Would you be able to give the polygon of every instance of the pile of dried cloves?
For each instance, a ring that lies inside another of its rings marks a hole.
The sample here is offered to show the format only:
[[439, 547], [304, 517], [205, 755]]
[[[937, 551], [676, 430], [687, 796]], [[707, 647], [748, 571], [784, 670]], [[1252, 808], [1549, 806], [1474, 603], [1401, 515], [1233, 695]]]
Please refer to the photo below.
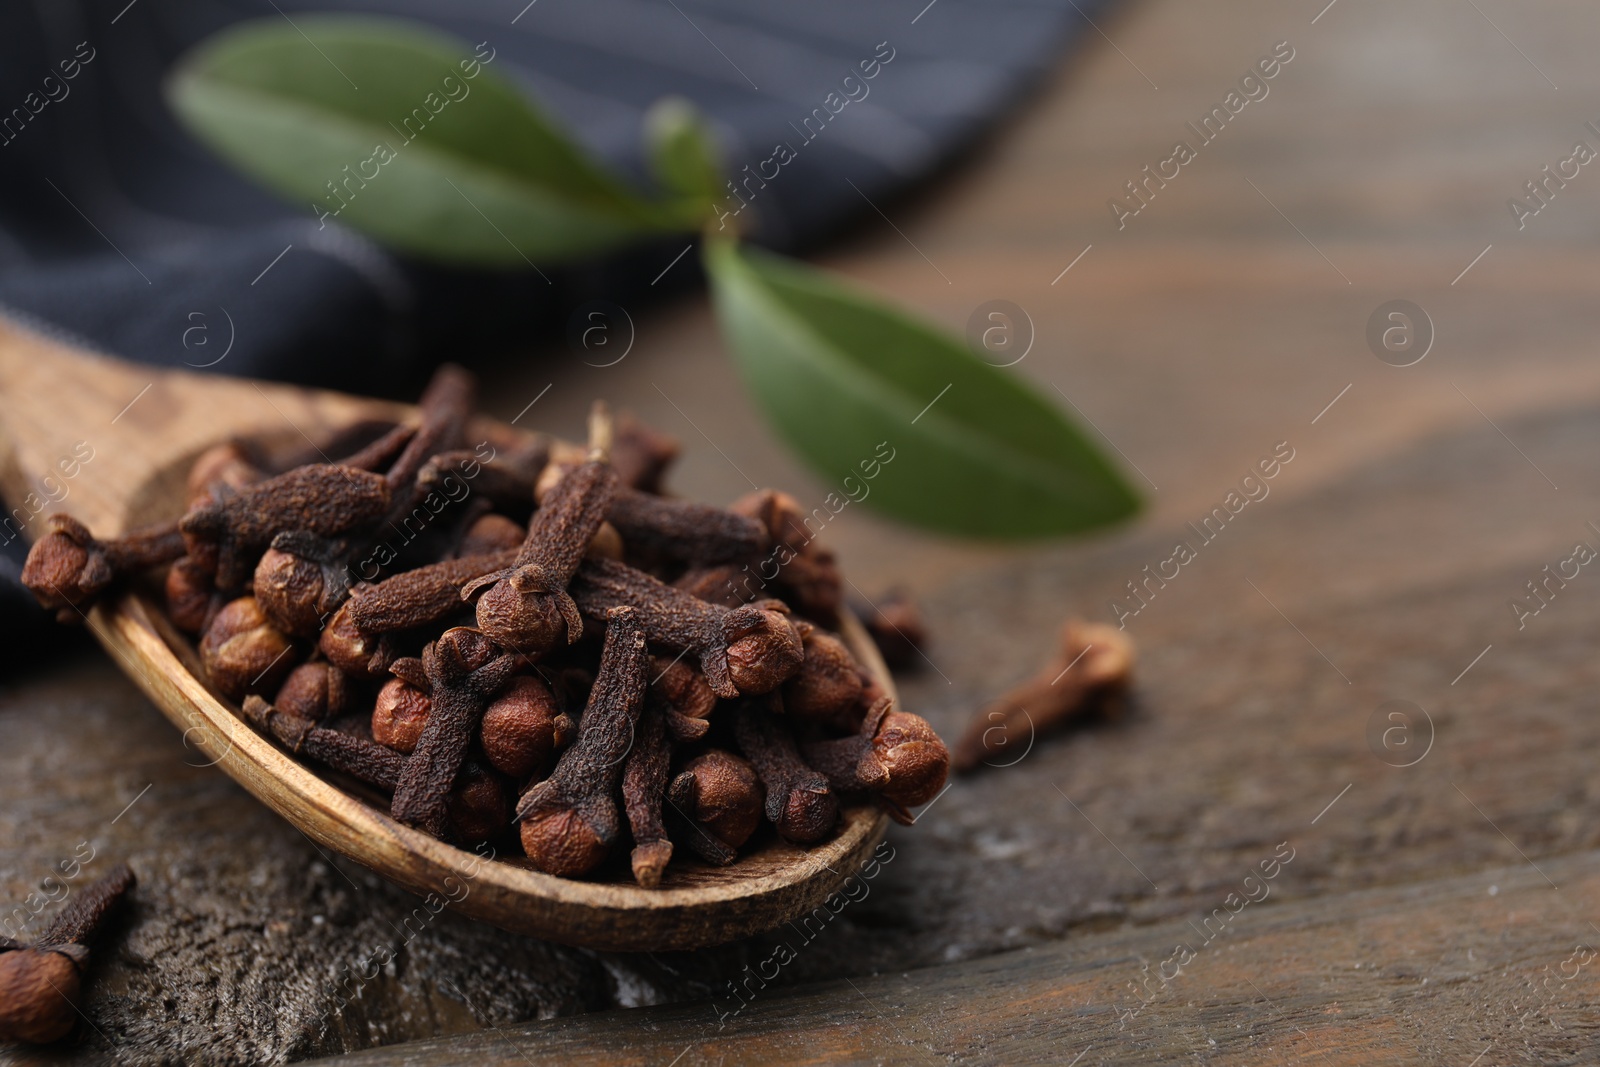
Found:
[[390, 795], [393, 818], [463, 846], [511, 838], [513, 825], [533, 866], [569, 878], [598, 870], [627, 836], [637, 883], [656, 887], [677, 845], [716, 865], [730, 864], [767, 819], [786, 840], [809, 846], [834, 832], [841, 797], [873, 799], [901, 822], [942, 788], [949, 762], [946, 747], [921, 717], [898, 710], [840, 639], [841, 577], [792, 497], [765, 489], [721, 509], [662, 496], [659, 483], [678, 446], [653, 429], [595, 407], [586, 449], [472, 420], [474, 381], [462, 369], [443, 367], [425, 392], [414, 423], [377, 427], [287, 469], [276, 469], [246, 442], [225, 442], [201, 455], [190, 472], [188, 510], [177, 522], [103, 542], [65, 515], [33, 547], [22, 577], [43, 604], [71, 622], [120, 579], [164, 567], [167, 615], [176, 628], [197, 636], [207, 682], [292, 754]]

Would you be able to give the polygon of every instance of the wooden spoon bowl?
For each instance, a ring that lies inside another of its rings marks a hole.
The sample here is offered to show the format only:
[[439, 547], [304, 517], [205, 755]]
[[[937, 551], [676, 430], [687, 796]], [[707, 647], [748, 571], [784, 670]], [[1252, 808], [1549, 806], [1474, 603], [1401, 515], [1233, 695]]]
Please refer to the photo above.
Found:
[[[628, 882], [575, 881], [527, 869], [521, 856], [500, 859], [460, 849], [391, 820], [385, 811], [327, 782], [256, 733], [198, 677], [194, 649], [165, 619], [159, 605], [134, 592], [91, 609], [85, 623], [119, 666], [209, 760], [317, 843], [357, 861], [398, 885], [507, 930], [594, 949], [636, 951], [687, 949], [731, 941], [780, 925], [820, 906], [860, 869], [886, 829], [887, 817], [871, 806], [846, 807], [834, 838], [807, 851], [768, 835], [728, 868], [675, 857], [660, 888], [648, 891]], [[317, 444], [357, 420], [397, 420], [413, 413], [411, 407], [336, 393], [141, 366], [92, 355], [0, 323], [0, 491], [16, 506], [4, 533], [37, 537], [49, 512], [67, 510], [103, 537], [180, 514], [189, 464], [205, 447], [231, 437]], [[856, 656], [893, 692], [887, 670], [858, 620], [846, 617], [842, 634]]]

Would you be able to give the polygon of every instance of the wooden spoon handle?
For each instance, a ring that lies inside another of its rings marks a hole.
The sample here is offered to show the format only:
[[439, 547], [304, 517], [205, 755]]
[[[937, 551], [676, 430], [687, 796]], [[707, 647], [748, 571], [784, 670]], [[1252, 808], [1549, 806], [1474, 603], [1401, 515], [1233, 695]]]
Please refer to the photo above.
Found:
[[333, 429], [363, 418], [398, 418], [408, 407], [328, 392], [185, 370], [159, 368], [88, 354], [0, 319], [0, 490], [13, 511], [0, 539], [21, 530], [36, 538], [44, 516], [65, 507], [99, 536], [113, 536], [133, 526], [170, 518], [191, 458], [206, 447], [234, 436], [264, 435], [321, 439]]

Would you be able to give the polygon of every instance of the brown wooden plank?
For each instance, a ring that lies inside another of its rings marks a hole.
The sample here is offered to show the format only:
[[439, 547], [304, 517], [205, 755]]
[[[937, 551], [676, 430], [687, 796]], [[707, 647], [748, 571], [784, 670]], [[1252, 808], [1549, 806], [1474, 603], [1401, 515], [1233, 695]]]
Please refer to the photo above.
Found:
[[[1592, 1054], [1600, 1027], [1600, 934], [1586, 917], [1600, 909], [1600, 854], [1590, 853], [1539, 864], [1487, 870], [1463, 877], [1274, 905], [1274, 882], [1294, 880], [1300, 857], [1278, 867], [1276, 879], [1238, 887], [1262, 902], [1235, 904], [1220, 898], [1208, 926], [1179, 921], [1075, 938], [1052, 946], [926, 970], [844, 979], [773, 996], [751, 981], [748, 997], [517, 1025], [448, 1041], [424, 1042], [340, 1058], [346, 1064], [644, 1064], [1054, 1063], [1059, 1064], [1301, 1064], [1577, 1062]], [[796, 936], [796, 954], [811, 950]]]

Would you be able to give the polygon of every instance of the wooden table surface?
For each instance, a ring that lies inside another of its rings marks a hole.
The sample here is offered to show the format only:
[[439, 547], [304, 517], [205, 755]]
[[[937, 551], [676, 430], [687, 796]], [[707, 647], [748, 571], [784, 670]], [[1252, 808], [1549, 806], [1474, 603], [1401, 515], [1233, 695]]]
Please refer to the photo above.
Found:
[[[1588, 357], [1598, 330], [1600, 174], [1581, 167], [1520, 230], [1506, 202], [1585, 141], [1598, 149], [1600, 8], [1573, 0], [1215, 0], [1124, 3], [1040, 95], [948, 178], [864, 218], [856, 240], [823, 256], [826, 265], [959, 331], [985, 300], [1008, 299], [1028, 312], [1037, 341], [1014, 371], [1068, 396], [1149, 489], [1149, 511], [1132, 527], [1074, 545], [1019, 548], [950, 544], [847, 509], [826, 531], [864, 596], [904, 583], [923, 596], [933, 624], [928, 666], [904, 680], [905, 703], [953, 733], [982, 700], [1035, 668], [1068, 613], [1110, 620], [1109, 602], [1187, 539], [1198, 552], [1127, 624], [1140, 648], [1138, 707], [1123, 722], [1037, 743], [1016, 765], [961, 779], [909, 829], [892, 833], [893, 859], [821, 933], [791, 929], [707, 953], [601, 956], [507, 936], [443, 914], [409, 939], [395, 933], [417, 902], [313, 846], [201, 761], [97, 652], [81, 648], [31, 670], [13, 665], [0, 693], [0, 892], [19, 901], [82, 842], [141, 871], [137, 908], [98, 969], [79, 1042], [15, 1062], [262, 1062], [369, 1049], [371, 1062], [715, 1064], [773, 1062], [1568, 1064], [1594, 1056], [1600, 1034], [1600, 787], [1595, 782], [1600, 576], [1567, 561], [1581, 542], [1600, 550], [1600, 363]], [[537, 395], [541, 425], [572, 435], [591, 396], [606, 395], [685, 440], [675, 490], [714, 502], [769, 483], [818, 500], [829, 490], [773, 441], [731, 377], [702, 296], [638, 311], [638, 341], [624, 362], [599, 370], [563, 353], [490, 369], [493, 403], [509, 417]], [[1105, 206], [1282, 41], [1295, 58], [1122, 229]], [[1437, 336], [1422, 362], [1395, 368], [1368, 350], [1368, 317], [1399, 298], [1425, 308]], [[1190, 530], [1275, 447], [1294, 456], [1213, 541]], [[372, 974], [343, 1005], [351, 972]]]

